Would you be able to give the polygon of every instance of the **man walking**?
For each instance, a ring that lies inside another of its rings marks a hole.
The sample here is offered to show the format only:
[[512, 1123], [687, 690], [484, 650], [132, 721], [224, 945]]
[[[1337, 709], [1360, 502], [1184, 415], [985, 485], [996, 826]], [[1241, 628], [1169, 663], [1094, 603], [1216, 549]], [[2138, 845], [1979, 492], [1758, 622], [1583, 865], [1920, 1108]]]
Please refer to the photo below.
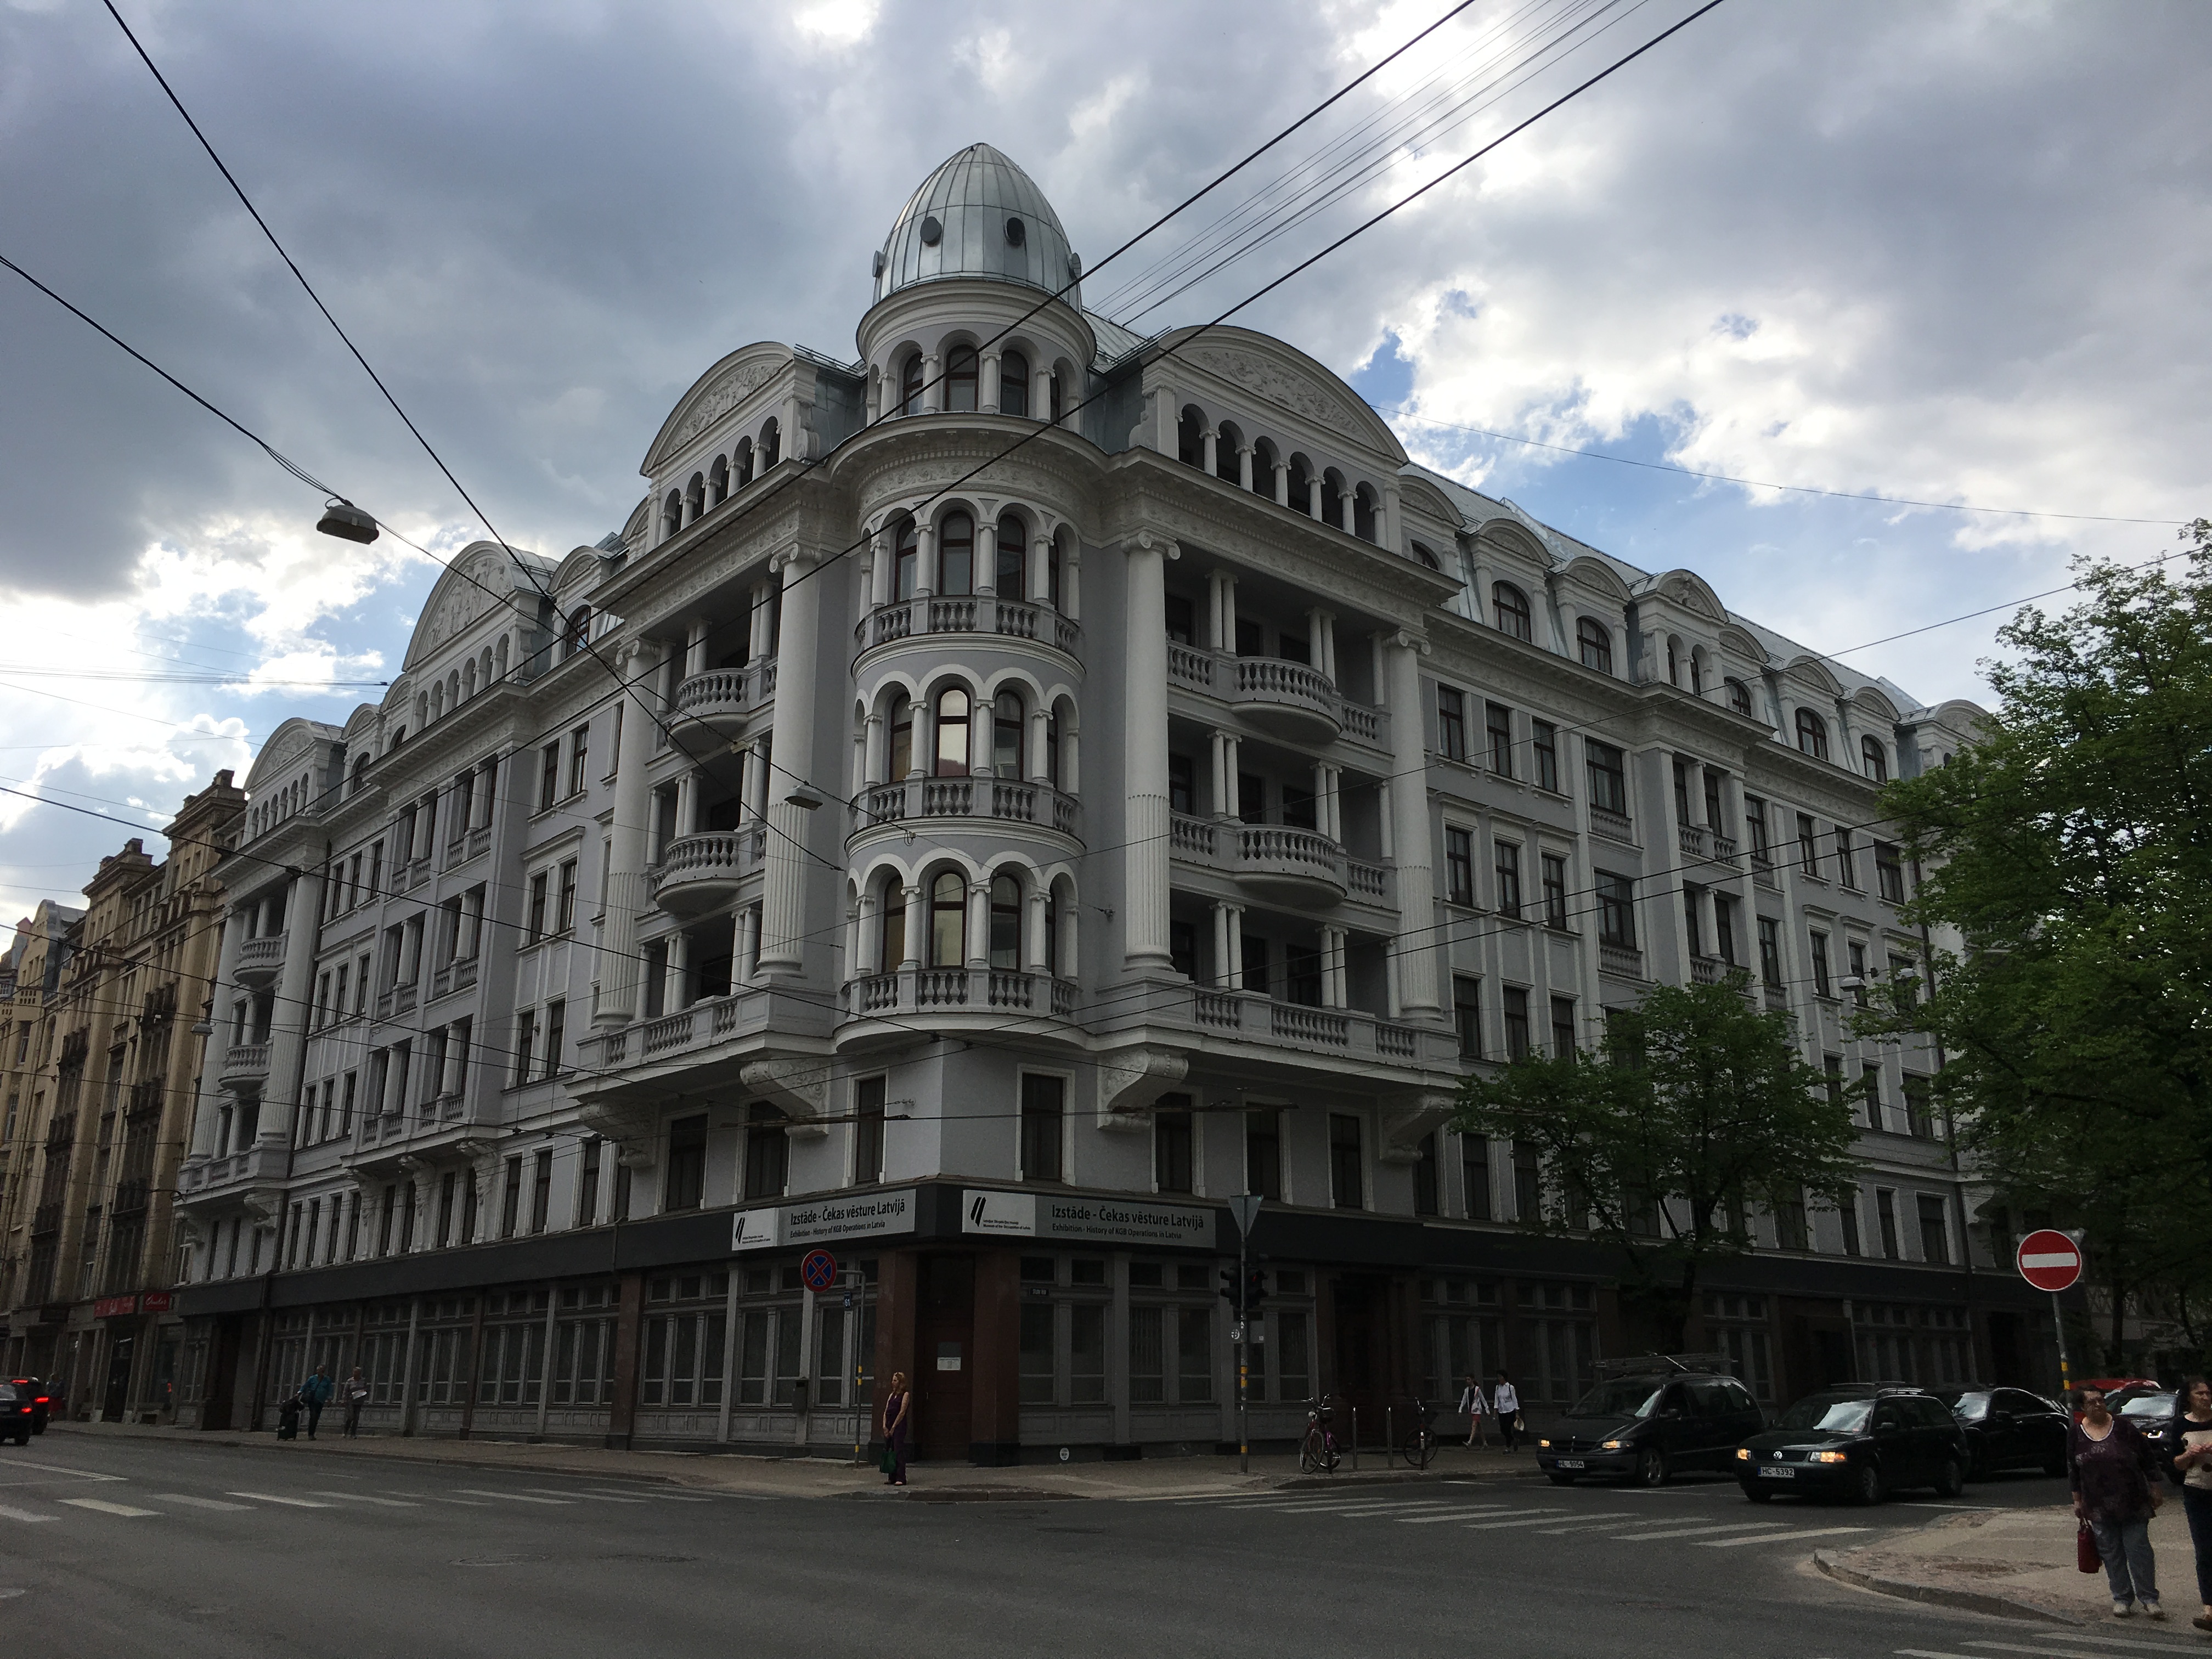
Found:
[[313, 1441], [316, 1437], [320, 1415], [333, 1395], [334, 1385], [325, 1366], [319, 1365], [313, 1375], [300, 1386], [299, 1395], [305, 1407], [307, 1420], [307, 1437]]
[[357, 1366], [353, 1369], [344, 1389], [344, 1404], [345, 1413], [343, 1435], [349, 1437], [357, 1437], [362, 1409], [370, 1398], [371, 1391], [362, 1368]]
[[1497, 1382], [1492, 1392], [1492, 1403], [1500, 1431], [1504, 1450], [1510, 1453], [1516, 1450], [1521, 1425], [1519, 1401], [1517, 1392], [1505, 1370], [1501, 1367], [1497, 1373]]

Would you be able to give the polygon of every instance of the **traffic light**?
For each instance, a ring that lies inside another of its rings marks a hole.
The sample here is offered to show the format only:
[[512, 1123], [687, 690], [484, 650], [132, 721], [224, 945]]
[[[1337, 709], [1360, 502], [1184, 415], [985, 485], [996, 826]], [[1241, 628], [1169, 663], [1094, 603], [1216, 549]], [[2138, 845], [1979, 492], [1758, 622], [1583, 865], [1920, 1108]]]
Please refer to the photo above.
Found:
[[1245, 1276], [1245, 1296], [1243, 1309], [1247, 1316], [1256, 1313], [1261, 1308], [1266, 1297], [1265, 1272], [1261, 1267], [1255, 1266], [1248, 1267]]
[[1219, 1268], [1219, 1276], [1221, 1287], [1219, 1294], [1234, 1307], [1237, 1302], [1238, 1288], [1238, 1278], [1237, 1269], [1228, 1267]]

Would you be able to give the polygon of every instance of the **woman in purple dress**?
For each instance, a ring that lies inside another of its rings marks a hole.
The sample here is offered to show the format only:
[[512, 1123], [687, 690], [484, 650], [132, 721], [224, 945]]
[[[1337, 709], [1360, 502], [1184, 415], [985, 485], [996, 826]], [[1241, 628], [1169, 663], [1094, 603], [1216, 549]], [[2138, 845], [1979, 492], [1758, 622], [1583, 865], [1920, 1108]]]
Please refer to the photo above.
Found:
[[894, 1464], [887, 1484], [896, 1486], [907, 1486], [907, 1461], [911, 1425], [911, 1396], [905, 1372], [893, 1373], [884, 1406], [884, 1431]]
[[2160, 1471], [2155, 1454], [2129, 1422], [2111, 1414], [2101, 1389], [2089, 1387], [2079, 1391], [2081, 1417], [2069, 1429], [2069, 1470], [2075, 1516], [2089, 1523], [2108, 1576], [2114, 1617], [2130, 1617], [2138, 1608], [2149, 1619], [2163, 1620], [2148, 1527], [2160, 1498], [2156, 1484]]

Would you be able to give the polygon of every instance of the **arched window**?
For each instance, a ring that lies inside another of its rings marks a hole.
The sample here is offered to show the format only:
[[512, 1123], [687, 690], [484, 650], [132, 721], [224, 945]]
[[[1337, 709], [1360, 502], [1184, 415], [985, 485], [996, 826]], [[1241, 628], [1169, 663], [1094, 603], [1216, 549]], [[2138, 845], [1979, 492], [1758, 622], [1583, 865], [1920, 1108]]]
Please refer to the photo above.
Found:
[[1527, 596], [1513, 584], [1500, 581], [1493, 584], [1492, 597], [1496, 625], [1498, 629], [1526, 642], [1533, 642], [1532, 615]]
[[1694, 695], [1702, 696], [1704, 687], [1704, 672], [1702, 657], [1693, 650], [1690, 662], [1690, 688]]
[[781, 457], [781, 435], [779, 423], [772, 418], [763, 426], [759, 444], [759, 461], [761, 471], [764, 472], [776, 466]]
[[1020, 967], [1020, 939], [1022, 913], [1022, 893], [1019, 880], [1012, 874], [1001, 873], [992, 879], [989, 895], [989, 963], [994, 969], [1015, 970]]
[[736, 467], [738, 483], [741, 487], [752, 482], [755, 471], [755, 456], [753, 445], [750, 438], [740, 441], [738, 447]]
[[951, 347], [946, 356], [945, 409], [949, 412], [974, 412], [978, 409], [980, 361], [975, 346], [963, 343]]
[[1321, 494], [1322, 516], [1323, 522], [1334, 527], [1340, 527], [1343, 520], [1343, 496], [1340, 483], [1334, 471], [1322, 474]]
[[1026, 533], [1022, 520], [1011, 514], [1002, 515], [997, 524], [994, 584], [995, 592], [1001, 599], [1023, 600], [1027, 599]]
[[935, 775], [941, 777], [964, 777], [971, 775], [969, 742], [970, 697], [963, 687], [948, 687], [939, 695], [936, 714], [936, 753]]
[[1056, 712], [1048, 716], [1046, 729], [1046, 770], [1048, 781], [1056, 788], [1062, 787], [1060, 758], [1060, 720]]
[[1412, 544], [1413, 550], [1419, 562], [1430, 570], [1441, 573], [1441, 564], [1435, 552], [1422, 543], [1416, 541]]
[[1353, 533], [1364, 539], [1372, 542], [1377, 540], [1377, 501], [1375, 493], [1370, 487], [1362, 483], [1353, 492]]
[[1240, 466], [1238, 452], [1243, 441], [1240, 431], [1233, 423], [1224, 422], [1218, 429], [1217, 436], [1215, 471], [1217, 477], [1233, 484], [1240, 483]]
[[901, 393], [898, 413], [909, 416], [920, 414], [923, 408], [923, 360], [920, 354], [913, 354], [907, 357], [902, 367], [900, 379]]
[[586, 648], [590, 638], [591, 611], [587, 604], [577, 607], [568, 618], [564, 636], [565, 653], [572, 655]]
[[1060, 373], [1056, 368], [1048, 380], [1048, 419], [1055, 425], [1063, 418], [1064, 408], [1063, 380]]
[[728, 463], [724, 458], [717, 456], [709, 471], [708, 505], [711, 507], [719, 505], [726, 499], [729, 493], [729, 476]]
[[1022, 759], [1024, 714], [1021, 698], [1018, 691], [1010, 689], [1000, 690], [994, 702], [993, 726], [993, 770], [996, 778], [1018, 781], [1023, 775]]
[[663, 536], [672, 535], [681, 527], [682, 501], [679, 492], [672, 489], [665, 499], [663, 514]]
[[916, 591], [918, 577], [918, 533], [914, 521], [907, 520], [897, 531], [894, 545], [894, 601], [910, 599]]
[[930, 889], [930, 951], [928, 966], [939, 968], [963, 966], [965, 959], [966, 884], [957, 872], [945, 871], [933, 878]]
[[913, 770], [913, 703], [902, 691], [895, 695], [889, 711], [889, 738], [884, 782], [896, 782], [904, 779]]
[[1677, 648], [1671, 638], [1667, 644], [1667, 665], [1668, 678], [1670, 684], [1680, 685], [1680, 671]]
[[1019, 352], [1006, 351], [1000, 357], [999, 402], [1000, 413], [1025, 419], [1029, 416], [1030, 369], [1027, 357]]
[[1589, 617], [1578, 619], [1577, 635], [1580, 659], [1583, 665], [1607, 674], [1613, 673], [1613, 653], [1610, 632], [1601, 622]]
[[1729, 677], [1725, 683], [1729, 705], [1735, 713], [1748, 717], [1753, 716], [1753, 705], [1750, 692], [1743, 682]]
[[897, 970], [907, 957], [906, 916], [903, 890], [896, 874], [886, 877], [878, 890], [878, 912], [881, 921], [881, 945], [878, 968], [879, 972], [892, 973]]
[[1294, 455], [1290, 464], [1289, 506], [1294, 511], [1310, 516], [1312, 512], [1312, 477], [1307, 459], [1301, 455]]
[[1866, 776], [1879, 783], [1887, 781], [1887, 767], [1886, 753], [1879, 739], [1870, 735], [1862, 738], [1862, 752]]
[[1055, 537], [1049, 544], [1047, 554], [1047, 597], [1055, 610], [1062, 609], [1061, 588], [1062, 559], [1059, 538]]
[[1802, 751], [1824, 760], [1828, 758], [1827, 731], [1825, 723], [1818, 714], [1808, 709], [1799, 708], [1795, 715], [1797, 745]]
[[703, 513], [706, 503], [706, 485], [703, 475], [695, 472], [687, 488], [686, 497], [690, 517], [695, 520]]
[[1263, 438], [1254, 443], [1252, 483], [1253, 492], [1270, 500], [1273, 499], [1275, 489], [1275, 472], [1279, 464], [1279, 453], [1272, 443]]
[[1184, 408], [1179, 418], [1177, 430], [1178, 459], [1185, 465], [1202, 467], [1204, 460], [1204, 426], [1200, 411], [1193, 406]]
[[975, 526], [973, 518], [964, 511], [948, 514], [940, 523], [938, 537], [939, 576], [937, 592], [945, 594], [965, 595], [974, 592]]

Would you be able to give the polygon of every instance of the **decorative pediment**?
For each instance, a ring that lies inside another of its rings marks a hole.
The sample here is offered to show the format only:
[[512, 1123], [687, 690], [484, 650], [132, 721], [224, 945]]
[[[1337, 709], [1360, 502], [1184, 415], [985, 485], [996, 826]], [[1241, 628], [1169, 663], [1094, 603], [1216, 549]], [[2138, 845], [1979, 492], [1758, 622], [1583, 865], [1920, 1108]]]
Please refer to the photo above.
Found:
[[1324, 395], [1317, 387], [1285, 372], [1255, 354], [1227, 347], [1198, 346], [1179, 354], [1182, 358], [1297, 415], [1354, 439], [1363, 437], [1357, 422], [1335, 398]]
[[779, 345], [754, 345], [741, 349], [709, 370], [677, 404], [654, 440], [640, 470], [650, 477], [677, 452], [740, 405], [794, 360], [789, 348]]
[[1249, 331], [1226, 328], [1211, 331], [1186, 349], [1176, 348], [1168, 362], [1170, 380], [1175, 362], [1184, 363], [1243, 389], [1257, 398], [1402, 463], [1407, 458], [1395, 433], [1350, 387], [1322, 364], [1276, 339]]
[[1787, 672], [1791, 678], [1832, 696], [1841, 695], [1843, 687], [1833, 673], [1820, 659], [1806, 653], [1793, 659], [1788, 666]]
[[1658, 589], [1662, 595], [1695, 614], [1715, 622], [1724, 621], [1726, 612], [1708, 585], [1692, 573], [1678, 569], [1661, 578]]

